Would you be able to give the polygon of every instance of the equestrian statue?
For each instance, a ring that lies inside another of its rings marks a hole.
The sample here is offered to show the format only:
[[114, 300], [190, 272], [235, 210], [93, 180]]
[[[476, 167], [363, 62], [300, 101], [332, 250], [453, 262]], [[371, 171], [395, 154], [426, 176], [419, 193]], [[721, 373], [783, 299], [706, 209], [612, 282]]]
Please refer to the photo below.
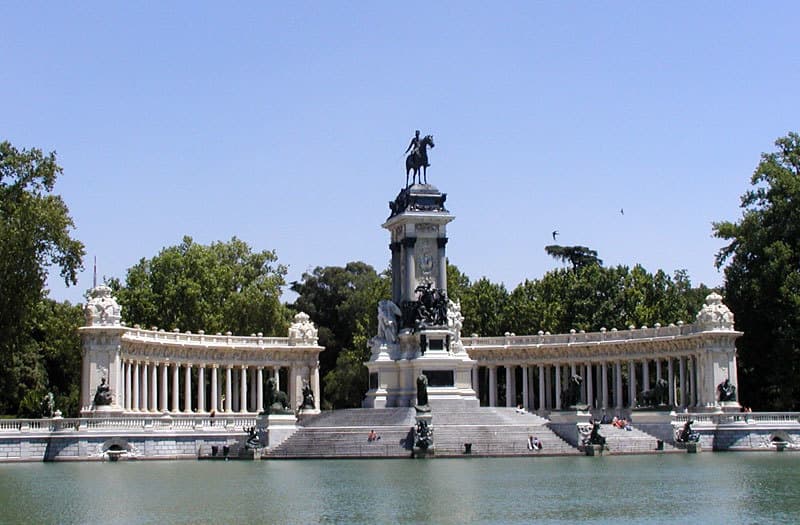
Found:
[[[416, 129], [415, 134], [405, 152], [409, 154], [406, 158], [406, 188], [409, 188], [409, 176], [411, 173], [411, 182], [413, 185], [415, 180], [421, 184], [427, 184], [427, 178], [426, 171], [430, 164], [428, 161], [427, 148], [432, 148], [435, 146], [432, 135], [427, 135], [420, 139], [420, 131]], [[420, 168], [422, 168], [422, 174], [420, 174]]]

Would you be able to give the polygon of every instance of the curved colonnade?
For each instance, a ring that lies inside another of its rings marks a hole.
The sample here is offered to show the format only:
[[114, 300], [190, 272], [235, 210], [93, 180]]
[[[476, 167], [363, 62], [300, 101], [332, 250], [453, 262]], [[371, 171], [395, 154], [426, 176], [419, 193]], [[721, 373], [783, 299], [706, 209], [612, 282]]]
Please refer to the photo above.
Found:
[[[127, 415], [147, 413], [158, 414], [210, 414], [215, 413], [256, 414], [264, 411], [269, 379], [273, 379], [277, 388], [286, 393], [291, 408], [298, 408], [303, 400], [303, 387], [308, 386], [314, 395], [314, 411], [319, 411], [319, 352], [325, 349], [317, 344], [317, 330], [304, 312], [297, 314], [287, 337], [266, 337], [261, 334], [245, 337], [228, 334], [207, 335], [203, 333], [141, 329], [138, 325], [130, 328], [120, 324], [120, 308], [106, 286], [95, 287], [86, 309], [87, 326], [81, 328], [83, 359], [81, 402], [83, 413], [109, 412]], [[108, 406], [96, 406], [94, 396], [104, 379], [108, 383], [112, 400]]]
[[[668, 396], [665, 400], [670, 406], [691, 409], [718, 406], [717, 384], [726, 379], [737, 385], [736, 370], [735, 339], [741, 335], [730, 327], [708, 326], [701, 323], [649, 328], [551, 335], [517, 336], [509, 334], [503, 337], [463, 337], [462, 342], [470, 357], [478, 362], [474, 370], [473, 383], [483, 404], [491, 406], [522, 406], [528, 410], [548, 411], [566, 409], [562, 394], [572, 376], [581, 375], [580, 402], [594, 409], [630, 409], [644, 404], [642, 392], [654, 389], [659, 379], [666, 380]], [[498, 390], [501, 381], [505, 386]]]

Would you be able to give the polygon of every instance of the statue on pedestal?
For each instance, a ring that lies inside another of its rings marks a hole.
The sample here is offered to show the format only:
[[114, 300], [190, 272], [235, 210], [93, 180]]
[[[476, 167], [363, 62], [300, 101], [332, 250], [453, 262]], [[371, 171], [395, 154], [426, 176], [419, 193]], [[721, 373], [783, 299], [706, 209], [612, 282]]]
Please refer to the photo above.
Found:
[[302, 409], [311, 409], [315, 408], [315, 402], [314, 393], [309, 384], [308, 380], [303, 380], [303, 387], [302, 392], [303, 396], [303, 400], [299, 408]]
[[416, 382], [417, 386], [417, 406], [420, 408], [428, 407], [428, 394], [427, 390], [428, 384], [428, 380], [426, 376], [421, 373], [417, 378]]
[[94, 398], [94, 407], [104, 406], [108, 406], [112, 404], [113, 398], [110, 387], [106, 383], [106, 379], [103, 377], [100, 384], [97, 388]]
[[700, 434], [693, 430], [691, 426], [694, 422], [693, 420], [688, 420], [684, 425], [682, 429], [678, 431], [676, 438], [676, 443], [694, 443], [699, 442], [700, 438]]
[[[427, 178], [426, 171], [430, 164], [428, 161], [427, 146], [432, 148], [435, 146], [432, 135], [427, 135], [420, 140], [420, 131], [416, 130], [415, 134], [405, 152], [410, 154], [406, 158], [406, 188], [409, 188], [409, 174], [413, 173], [411, 177], [412, 185], [416, 179], [421, 184], [427, 184]], [[420, 168], [422, 168], [422, 175], [420, 175]]]
[[389, 300], [381, 300], [378, 304], [378, 339], [390, 343], [397, 343], [398, 325], [399, 321], [402, 317], [402, 312], [398, 306], [393, 302]]
[[282, 414], [291, 413], [288, 400], [286, 393], [278, 390], [276, 381], [272, 377], [267, 380], [266, 397], [266, 407], [265, 412], [268, 414]]
[[564, 398], [565, 405], [572, 408], [580, 402], [581, 388], [583, 380], [581, 376], [577, 374], [572, 374], [568, 383], [562, 394]]
[[736, 387], [731, 383], [729, 379], [726, 379], [717, 386], [718, 396], [720, 402], [729, 402], [736, 401]]

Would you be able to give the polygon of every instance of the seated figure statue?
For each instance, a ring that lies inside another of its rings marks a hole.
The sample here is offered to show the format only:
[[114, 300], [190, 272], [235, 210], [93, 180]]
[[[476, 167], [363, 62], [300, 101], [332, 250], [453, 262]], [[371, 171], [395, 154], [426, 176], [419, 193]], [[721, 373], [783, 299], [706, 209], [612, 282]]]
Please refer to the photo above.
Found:
[[110, 388], [106, 383], [106, 379], [101, 377], [101, 382], [98, 386], [94, 398], [94, 403], [95, 407], [100, 406], [107, 406], [112, 404], [113, 398]]
[[726, 379], [718, 385], [717, 388], [719, 400], [721, 402], [725, 402], [736, 401], [736, 387], [731, 383], [729, 379]]

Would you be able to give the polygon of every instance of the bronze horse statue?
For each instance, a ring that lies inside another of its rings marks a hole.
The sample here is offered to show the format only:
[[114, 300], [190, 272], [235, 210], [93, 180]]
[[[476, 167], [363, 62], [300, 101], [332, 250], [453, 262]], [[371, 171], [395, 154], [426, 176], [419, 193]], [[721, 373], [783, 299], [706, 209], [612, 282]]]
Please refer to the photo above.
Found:
[[[435, 146], [432, 135], [427, 135], [420, 140], [418, 145], [406, 158], [406, 168], [407, 172], [406, 179], [406, 188], [409, 188], [409, 174], [411, 174], [411, 179], [412, 185], [416, 179], [421, 184], [427, 184], [427, 177], [426, 172], [428, 165], [427, 147], [434, 148]], [[422, 175], [420, 175], [420, 168], [422, 168]]]

